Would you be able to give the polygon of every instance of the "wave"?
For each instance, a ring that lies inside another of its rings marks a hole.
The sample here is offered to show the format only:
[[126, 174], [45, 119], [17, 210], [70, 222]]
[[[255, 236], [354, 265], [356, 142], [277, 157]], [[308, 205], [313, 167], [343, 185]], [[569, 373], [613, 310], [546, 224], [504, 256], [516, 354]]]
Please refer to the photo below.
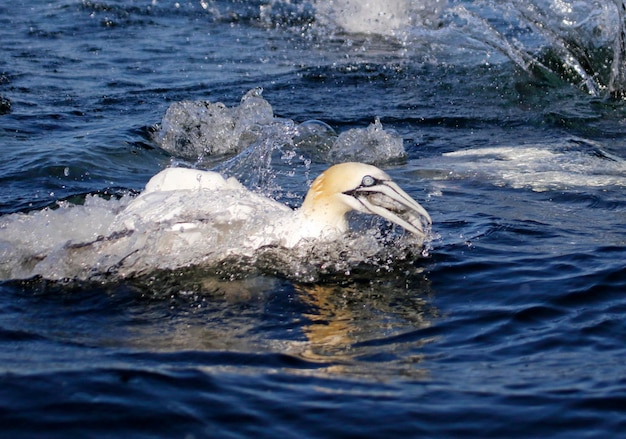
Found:
[[423, 160], [420, 165], [426, 167], [439, 168], [438, 179], [474, 178], [489, 181], [496, 185], [518, 188], [529, 188], [536, 191], [574, 190], [584, 188], [601, 188], [626, 187], [626, 161], [620, 157], [609, 153], [591, 142], [580, 139], [573, 138], [549, 144], [518, 145], [471, 148], [445, 153], [440, 158]]

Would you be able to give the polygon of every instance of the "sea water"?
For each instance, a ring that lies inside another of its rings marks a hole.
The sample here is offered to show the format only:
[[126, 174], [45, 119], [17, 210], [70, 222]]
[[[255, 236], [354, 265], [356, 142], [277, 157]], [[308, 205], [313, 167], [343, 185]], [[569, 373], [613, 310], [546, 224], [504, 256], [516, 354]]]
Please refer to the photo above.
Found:
[[[390, 250], [371, 264], [364, 252], [319, 254], [300, 276], [284, 275], [285, 260], [271, 253], [249, 271], [225, 266], [153, 271], [134, 279], [8, 279], [0, 282], [0, 417], [5, 437], [46, 436], [326, 437], [435, 436], [563, 437], [618, 436], [625, 428], [625, 361], [626, 218], [623, 81], [623, 2], [586, 2], [539, 0], [530, 2], [476, 1], [314, 2], [302, 1], [69, 1], [15, 2], [0, 7], [0, 97], [0, 221], [29, 252], [47, 252], [47, 243], [96, 241], [106, 223], [163, 167], [178, 166], [217, 170], [293, 208], [299, 205], [312, 179], [333, 162], [352, 160], [375, 162], [430, 212], [434, 224], [426, 251], [406, 252], [402, 232], [379, 220], [351, 217], [353, 228], [381, 238]], [[237, 112], [249, 98], [258, 104], [254, 113]], [[197, 109], [215, 109], [213, 120]]]

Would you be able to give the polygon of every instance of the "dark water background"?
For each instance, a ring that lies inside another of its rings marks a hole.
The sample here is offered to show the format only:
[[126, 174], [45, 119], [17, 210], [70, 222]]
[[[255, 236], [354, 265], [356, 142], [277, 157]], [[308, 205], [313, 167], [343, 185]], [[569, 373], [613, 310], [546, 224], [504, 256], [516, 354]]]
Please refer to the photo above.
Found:
[[[0, 283], [0, 429], [4, 437], [249, 437], [400, 437], [404, 436], [617, 437], [626, 430], [626, 225], [625, 106], [619, 98], [619, 75], [611, 71], [615, 39], [620, 33], [618, 2], [594, 2], [609, 13], [583, 11], [566, 26], [559, 2], [529, 2], [519, 9], [506, 2], [451, 2], [435, 16], [387, 35], [348, 33], [319, 17], [310, 3], [111, 1], [13, 2], [0, 6], [0, 188], [0, 211], [4, 214], [43, 208], [62, 198], [78, 199], [85, 193], [117, 193], [141, 189], [149, 177], [176, 160], [156, 147], [149, 133], [174, 101], [207, 99], [235, 106], [247, 90], [260, 86], [277, 115], [297, 121], [320, 118], [338, 131], [367, 126], [377, 116], [403, 138], [408, 160], [385, 169], [433, 215], [435, 237], [427, 258], [399, 263], [392, 272], [340, 276], [315, 284], [301, 284], [267, 274], [230, 280], [201, 273], [159, 273], [148, 283], [60, 285], [39, 280]], [[587, 70], [577, 74], [568, 53]]]

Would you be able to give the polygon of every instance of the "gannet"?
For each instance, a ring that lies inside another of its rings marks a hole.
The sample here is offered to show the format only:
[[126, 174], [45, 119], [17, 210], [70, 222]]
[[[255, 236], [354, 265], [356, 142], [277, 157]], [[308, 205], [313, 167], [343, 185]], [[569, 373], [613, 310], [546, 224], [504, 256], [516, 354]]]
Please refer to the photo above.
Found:
[[[140, 276], [158, 270], [172, 270], [195, 266], [228, 271], [230, 267], [254, 267], [256, 263], [284, 261], [286, 265], [272, 267], [282, 273], [309, 269], [297, 261], [311, 261], [330, 252], [330, 258], [341, 258], [343, 249], [349, 252], [353, 244], [370, 256], [373, 247], [360, 247], [366, 242], [376, 241], [375, 234], [348, 234], [347, 213], [354, 210], [380, 216], [402, 227], [423, 241], [426, 235], [425, 227], [432, 221], [424, 208], [393, 182], [387, 174], [374, 166], [358, 163], [344, 163], [330, 167], [313, 181], [301, 207], [293, 209], [270, 198], [249, 190], [234, 178], [225, 178], [217, 172], [180, 168], [168, 168], [154, 176], [139, 195], [131, 200], [120, 200], [107, 215], [100, 215], [105, 205], [74, 206], [33, 215], [11, 217], [0, 229], [0, 278], [26, 278], [38, 275], [48, 279], [89, 279], [101, 275], [119, 277]], [[72, 226], [79, 218], [86, 219], [85, 233], [77, 238]], [[46, 222], [46, 227], [37, 227], [43, 216]], [[327, 261], [342, 264], [343, 260]], [[37, 242], [37, 246], [22, 243]]]
[[330, 241], [338, 239], [348, 231], [347, 213], [353, 210], [364, 213], [378, 215], [423, 239], [425, 235], [424, 227], [432, 223], [428, 212], [395, 183], [387, 173], [372, 165], [353, 162], [334, 165], [318, 176], [313, 182], [300, 208], [293, 210], [274, 200], [248, 190], [234, 178], [225, 178], [217, 172], [183, 168], [168, 168], [155, 175], [147, 184], [145, 190], [118, 216], [114, 227], [132, 230], [149, 223], [166, 224], [171, 231], [185, 235], [185, 242], [192, 245], [203, 240], [217, 239], [202, 235], [202, 229], [210, 225], [215, 233], [237, 233], [247, 235], [238, 237], [244, 254], [264, 246], [278, 246], [293, 248], [303, 241], [321, 240]]
[[419, 237], [424, 238], [424, 226], [433, 223], [427, 211], [396, 184], [392, 180], [389, 175], [373, 165], [353, 162], [348, 162], [332, 166], [316, 178], [312, 184], [301, 207], [296, 213], [305, 227], [305, 234], [314, 237], [328, 236], [334, 238], [348, 231], [347, 213], [353, 210], [364, 213], [378, 215], [400, 226]]

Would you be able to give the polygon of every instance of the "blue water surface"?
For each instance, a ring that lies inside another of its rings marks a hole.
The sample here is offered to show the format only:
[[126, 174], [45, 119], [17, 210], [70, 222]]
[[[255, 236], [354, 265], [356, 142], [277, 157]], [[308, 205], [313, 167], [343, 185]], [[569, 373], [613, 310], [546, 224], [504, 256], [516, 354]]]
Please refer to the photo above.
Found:
[[[543, 33], [506, 1], [450, 1], [433, 17], [384, 34], [348, 31], [317, 14], [316, 3], [300, 1], [67, 1], [14, 1], [0, 7], [0, 214], [37, 211], [61, 200], [80, 203], [88, 193], [113, 198], [141, 190], [152, 174], [183, 161], [161, 150], [151, 137], [171, 103], [209, 99], [234, 107], [248, 90], [259, 86], [277, 116], [297, 122], [320, 118], [338, 132], [366, 127], [377, 118], [403, 138], [407, 159], [380, 165], [432, 214], [434, 234], [425, 255], [390, 263], [388, 270], [337, 273], [307, 284], [265, 272], [252, 275], [210, 271], [158, 272], [142, 281], [56, 283], [36, 278], [0, 282], [0, 430], [4, 437], [615, 437], [626, 431], [626, 194], [626, 109], [608, 76], [614, 48], [608, 35], [586, 31], [604, 18], [595, 10], [570, 33], [557, 7], [565, 2], [535, 1], [535, 20], [553, 29]], [[589, 47], [584, 64], [597, 86], [597, 94], [572, 67], [561, 69], [571, 35], [581, 36], [567, 49], [577, 56], [577, 46]], [[302, 197], [307, 190], [277, 179]], [[609, 11], [617, 3], [596, 2]], [[337, 1], [337, 17], [345, 12]]]

